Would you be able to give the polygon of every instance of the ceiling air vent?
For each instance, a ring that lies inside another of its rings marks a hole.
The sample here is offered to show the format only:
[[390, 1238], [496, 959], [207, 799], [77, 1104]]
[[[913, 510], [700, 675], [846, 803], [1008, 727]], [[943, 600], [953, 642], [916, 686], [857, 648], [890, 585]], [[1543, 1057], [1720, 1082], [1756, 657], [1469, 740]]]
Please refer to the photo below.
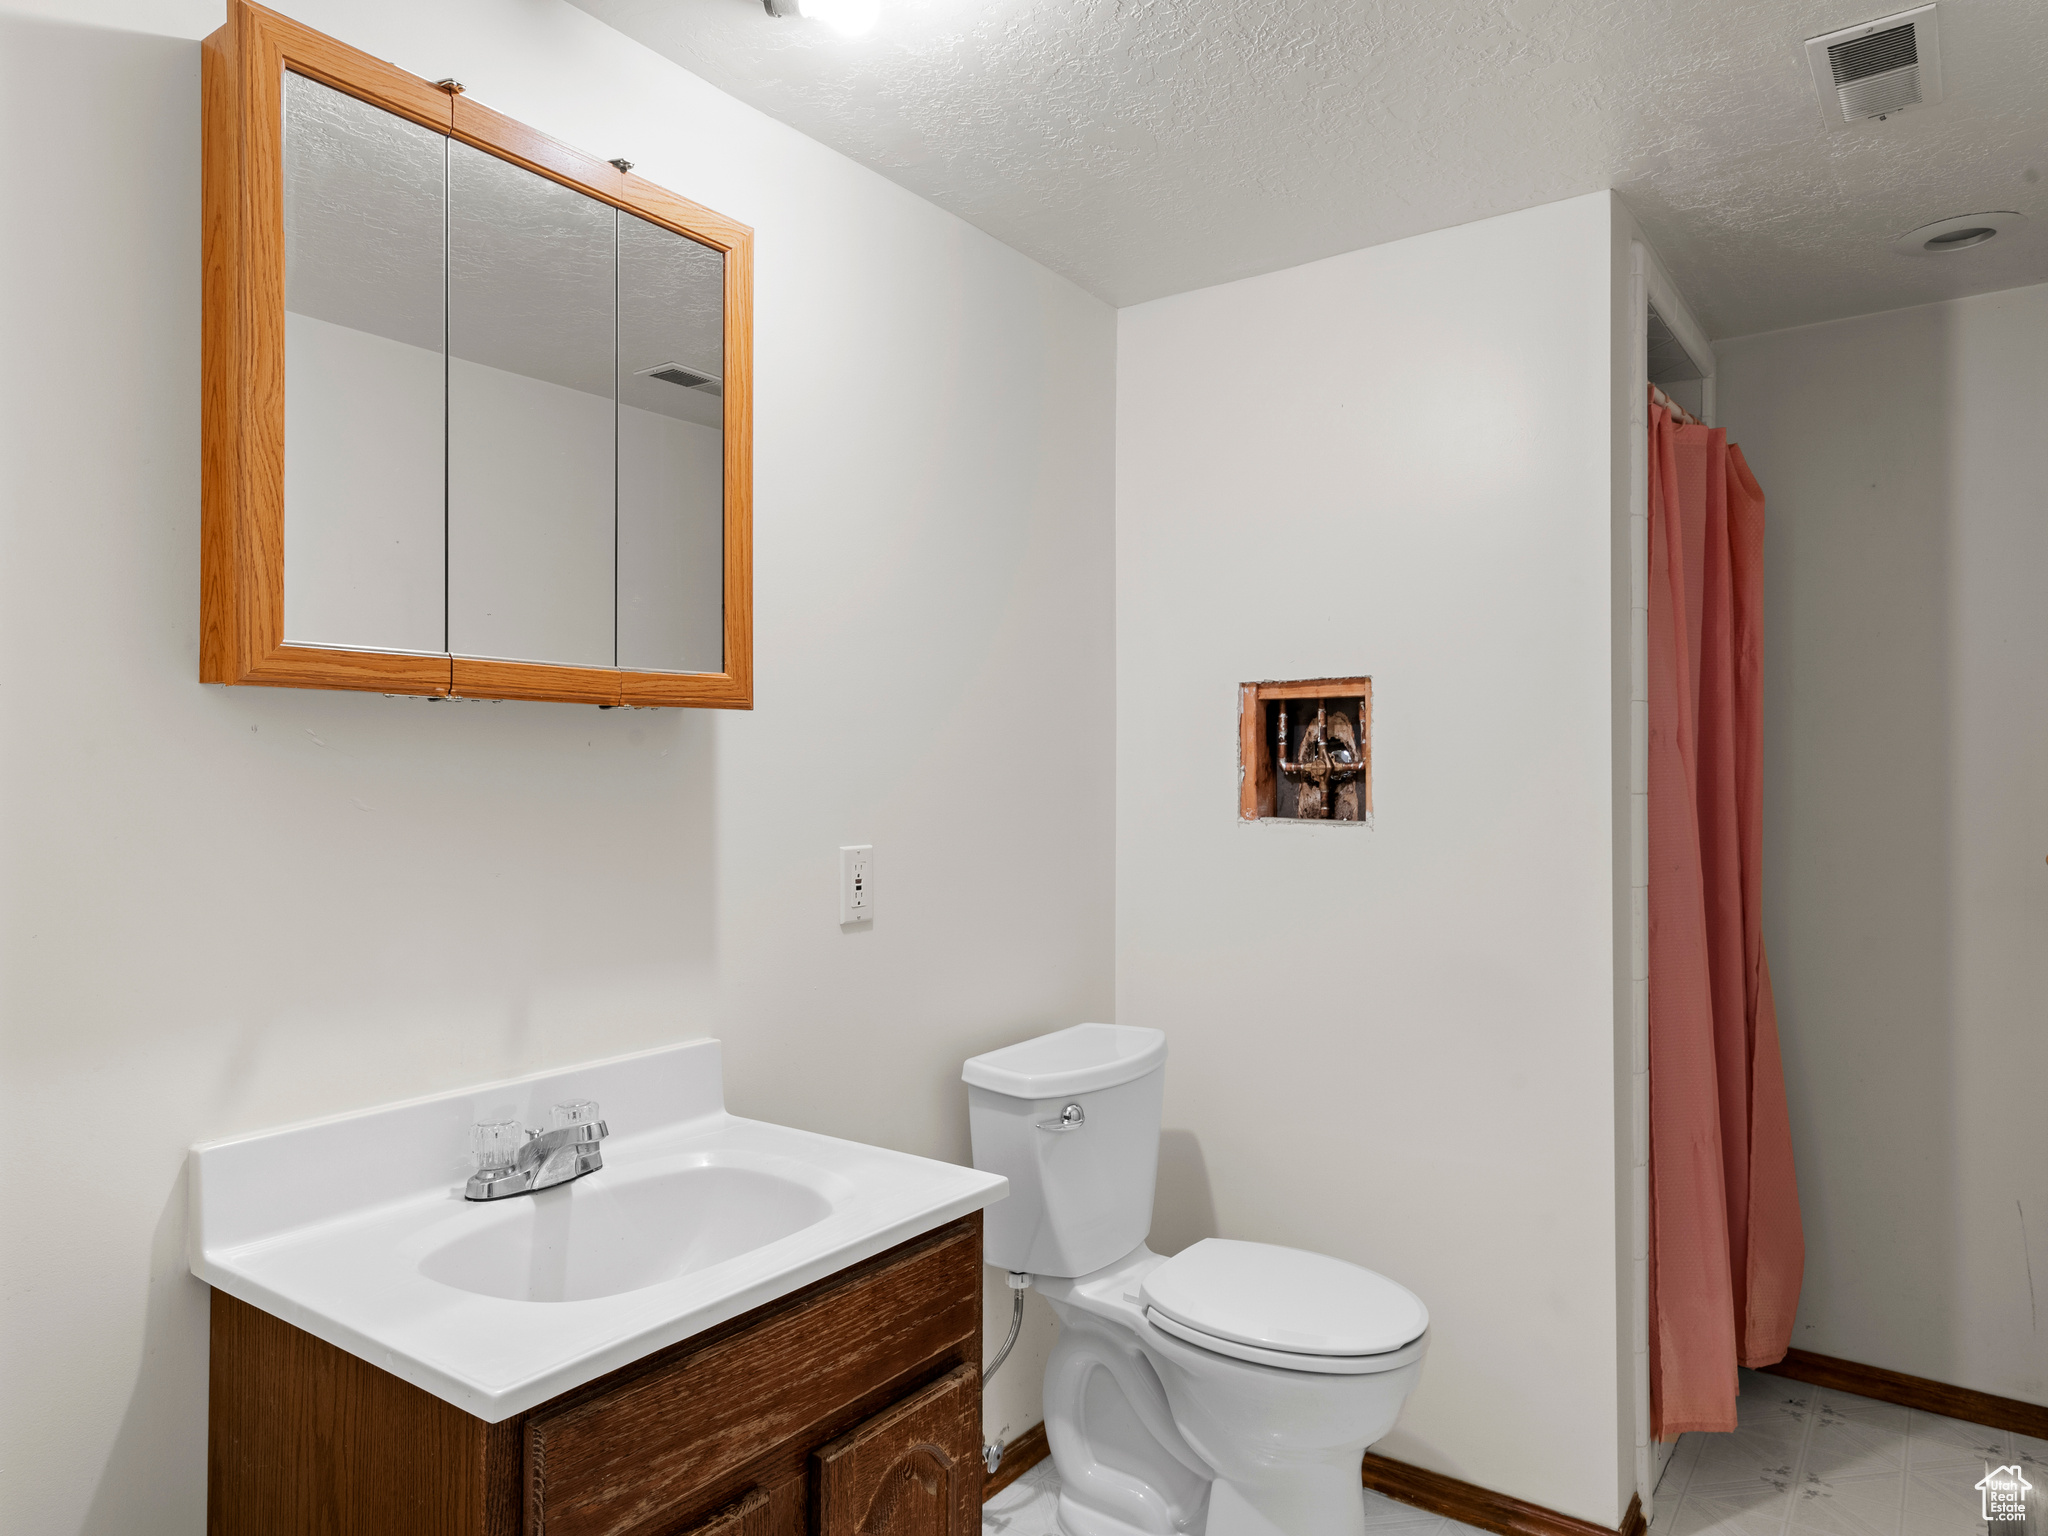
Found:
[[1804, 44], [1828, 126], [1834, 130], [1940, 101], [1942, 90], [1935, 4], [1929, 5], [1810, 39]]
[[719, 377], [707, 374], [674, 362], [666, 362], [646, 369], [637, 370], [638, 374], [688, 388], [694, 388], [715, 396], [722, 396], [722, 381]]

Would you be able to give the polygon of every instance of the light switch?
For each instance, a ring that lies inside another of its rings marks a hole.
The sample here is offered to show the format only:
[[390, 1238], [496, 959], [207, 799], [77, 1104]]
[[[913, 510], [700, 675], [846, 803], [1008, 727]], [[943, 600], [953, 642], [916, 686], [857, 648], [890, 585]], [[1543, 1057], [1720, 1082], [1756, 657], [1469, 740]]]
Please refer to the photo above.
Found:
[[868, 921], [874, 917], [873, 850], [871, 845], [841, 846], [840, 853], [840, 924]]

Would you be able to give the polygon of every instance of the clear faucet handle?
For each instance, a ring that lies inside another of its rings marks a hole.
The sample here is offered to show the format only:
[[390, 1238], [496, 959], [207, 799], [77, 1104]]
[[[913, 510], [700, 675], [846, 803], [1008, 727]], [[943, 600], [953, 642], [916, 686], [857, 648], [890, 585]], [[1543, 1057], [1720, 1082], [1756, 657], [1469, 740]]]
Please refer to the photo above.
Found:
[[558, 1129], [594, 1123], [600, 1119], [598, 1102], [589, 1098], [554, 1104], [551, 1113], [551, 1128]]
[[519, 1151], [526, 1139], [525, 1129], [517, 1120], [474, 1124], [471, 1134], [471, 1150], [476, 1159], [479, 1172], [513, 1168], [517, 1163]]

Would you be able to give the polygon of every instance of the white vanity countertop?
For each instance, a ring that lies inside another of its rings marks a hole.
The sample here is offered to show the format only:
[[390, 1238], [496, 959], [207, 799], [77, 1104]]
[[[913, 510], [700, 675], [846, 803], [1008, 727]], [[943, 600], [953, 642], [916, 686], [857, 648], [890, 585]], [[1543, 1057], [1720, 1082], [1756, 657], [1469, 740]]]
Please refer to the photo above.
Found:
[[[1007, 1180], [987, 1172], [729, 1115], [724, 1109], [718, 1041], [704, 1040], [193, 1147], [189, 1265], [197, 1277], [490, 1422], [502, 1420], [1006, 1196]], [[465, 1201], [470, 1125], [505, 1118], [545, 1127], [552, 1103], [596, 1098], [608, 1127], [603, 1169], [552, 1189], [493, 1202]], [[565, 1293], [590, 1299], [513, 1299]]]

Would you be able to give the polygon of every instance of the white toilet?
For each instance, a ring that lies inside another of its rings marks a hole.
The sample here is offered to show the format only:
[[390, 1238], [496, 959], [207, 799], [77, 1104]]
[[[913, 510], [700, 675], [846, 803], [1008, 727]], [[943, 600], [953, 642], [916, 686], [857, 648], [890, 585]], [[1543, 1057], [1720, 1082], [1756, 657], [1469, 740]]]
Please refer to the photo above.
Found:
[[1327, 1256], [1269, 1245], [1207, 1238], [1169, 1260], [1148, 1250], [1167, 1044], [1160, 1030], [1087, 1023], [974, 1058], [965, 1063], [975, 1166], [1007, 1176], [1011, 1195], [985, 1213], [986, 1262], [1031, 1275], [1062, 1323], [1043, 1388], [1046, 1426], [1061, 1485], [1059, 1516], [1067, 1536], [1360, 1536], [1364, 1529], [1362, 1453], [1390, 1429], [1418, 1377], [1426, 1345], [1427, 1311], [1417, 1297], [1386, 1277]]

